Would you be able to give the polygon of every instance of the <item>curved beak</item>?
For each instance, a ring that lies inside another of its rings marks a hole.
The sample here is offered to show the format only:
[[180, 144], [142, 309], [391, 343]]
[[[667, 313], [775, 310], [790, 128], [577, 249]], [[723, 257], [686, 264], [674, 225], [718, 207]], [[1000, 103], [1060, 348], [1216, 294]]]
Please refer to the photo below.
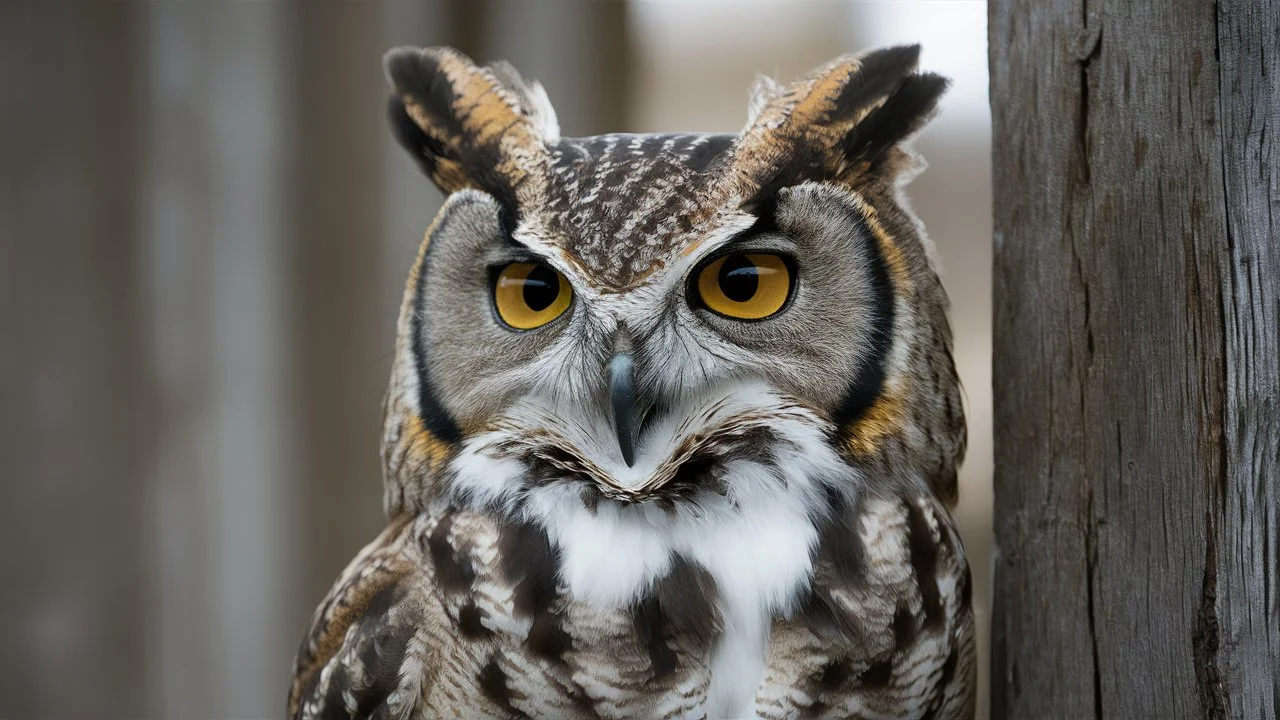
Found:
[[609, 365], [611, 401], [617, 436], [623, 458], [629, 468], [634, 465], [635, 449], [639, 427], [633, 376], [633, 360], [630, 354], [618, 353], [612, 359]]

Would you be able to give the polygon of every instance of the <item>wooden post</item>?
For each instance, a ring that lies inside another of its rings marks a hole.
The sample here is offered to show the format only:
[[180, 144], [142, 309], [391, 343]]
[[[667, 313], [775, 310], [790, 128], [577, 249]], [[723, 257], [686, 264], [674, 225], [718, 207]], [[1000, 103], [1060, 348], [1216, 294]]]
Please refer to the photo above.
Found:
[[1134, 2], [1130, 0], [1080, 0], [1076, 3], [992, 0], [989, 11], [994, 192], [995, 565], [992, 676], [993, 715], [998, 718], [1276, 718], [1280, 707], [1280, 288], [1280, 1], [1264, 0]]

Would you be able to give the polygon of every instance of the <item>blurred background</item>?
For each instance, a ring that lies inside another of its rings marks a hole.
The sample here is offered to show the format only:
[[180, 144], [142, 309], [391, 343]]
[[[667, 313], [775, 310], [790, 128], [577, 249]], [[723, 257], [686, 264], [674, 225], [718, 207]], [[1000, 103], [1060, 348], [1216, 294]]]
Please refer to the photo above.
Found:
[[0, 4], [0, 537], [0, 718], [261, 718], [282, 716], [291, 658], [312, 610], [343, 566], [381, 528], [380, 410], [401, 290], [419, 240], [442, 198], [392, 140], [385, 127], [381, 53], [395, 44], [452, 44], [481, 61], [504, 58], [547, 86], [566, 136], [616, 131], [737, 131], [745, 120], [747, 93], [757, 72], [788, 81], [842, 53], [893, 43], [922, 42], [923, 66], [955, 79], [940, 116], [915, 143], [931, 164], [909, 191], [939, 250], [953, 304], [957, 362], [966, 387], [971, 439], [958, 516], [971, 557], [985, 654], [990, 538], [990, 206], [985, 3], [961, 0], [809, 2], [570, 1], [110, 3], [7, 1]]

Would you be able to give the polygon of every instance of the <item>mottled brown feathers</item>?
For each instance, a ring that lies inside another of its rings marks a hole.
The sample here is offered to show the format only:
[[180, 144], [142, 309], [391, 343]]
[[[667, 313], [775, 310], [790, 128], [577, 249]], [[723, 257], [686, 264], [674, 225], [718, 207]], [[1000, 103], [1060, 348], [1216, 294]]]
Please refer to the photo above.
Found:
[[739, 180], [739, 193], [749, 207], [766, 205], [779, 189], [807, 181], [829, 181], [852, 185], [880, 168], [877, 163], [884, 152], [918, 130], [929, 117], [948, 84], [940, 76], [916, 73], [919, 46], [900, 46], [837, 59], [770, 98], [756, 114], [737, 144], [735, 167]]
[[[815, 586], [821, 598], [793, 623], [775, 622], [766, 683], [770, 686], [756, 700], [761, 717], [804, 717], [841, 718], [875, 716], [897, 716], [951, 718], [972, 717], [974, 661], [972, 615], [960, 611], [960, 599], [948, 592], [941, 623], [929, 623], [930, 599], [967, 572], [967, 564], [940, 505], [931, 500], [901, 501], [871, 499], [848, 520], [864, 539], [867, 562], [840, 568], [834, 561], [831, 543], [838, 533], [825, 533]], [[908, 556], [926, 554], [934, 574], [911, 572]], [[912, 538], [909, 526], [917, 522], [929, 524], [937, 520], [940, 536], [924, 534]], [[935, 541], [935, 552], [924, 553], [913, 545]]]
[[[290, 717], [323, 716], [315, 711], [340, 699], [332, 688], [338, 687], [351, 691], [359, 704], [377, 704], [395, 688], [394, 679], [403, 663], [407, 643], [414, 630], [413, 614], [407, 611], [391, 618], [392, 607], [411, 607], [413, 602], [406, 602], [407, 587], [401, 582], [415, 571], [414, 563], [401, 550], [412, 524], [406, 516], [395, 521], [350, 564], [313, 617], [311, 628], [299, 649], [295, 662], [288, 706]], [[326, 675], [321, 670], [334, 659], [345, 659]], [[304, 701], [315, 707], [305, 713]]]
[[723, 625], [715, 582], [706, 569], [682, 555], [674, 555], [668, 572], [657, 584], [652, 595], [658, 613], [664, 618], [664, 622], [677, 634], [688, 635], [701, 643], [709, 643], [723, 630]]
[[513, 213], [519, 204], [518, 195], [531, 170], [545, 163], [547, 124], [538, 125], [531, 93], [542, 91], [535, 85], [527, 85], [505, 64], [497, 69], [478, 67], [462, 54], [449, 48], [402, 48], [388, 52], [383, 63], [394, 92], [387, 105], [391, 124], [399, 141], [446, 194], [468, 187], [480, 188], [496, 198]]
[[[741, 136], [694, 134], [652, 135], [611, 134], [590, 138], [561, 138], [541, 130], [534, 107], [543, 96], [507, 65], [482, 69], [452, 48], [400, 49], [388, 53], [384, 61], [393, 90], [388, 113], [397, 138], [445, 193], [472, 186], [493, 195], [511, 214], [532, 221], [545, 239], [562, 247], [613, 292], [632, 286], [651, 272], [655, 260], [694, 240], [707, 221], [727, 203], [751, 210], [766, 206], [779, 189], [809, 180], [855, 184], [860, 176], [885, 170], [878, 160], [927, 121], [947, 83], [942, 77], [914, 72], [920, 48], [908, 45], [841, 58], [768, 98]], [[635, 207], [647, 210], [637, 218]]]
[[[972, 717], [975, 666], [970, 573], [948, 506], [965, 446], [963, 407], [951, 352], [946, 300], [927, 241], [897, 194], [911, 157], [901, 144], [930, 117], [947, 82], [917, 69], [918, 47], [898, 47], [838, 59], [793, 84], [760, 83], [741, 134], [610, 135], [562, 139], [546, 94], [503, 62], [482, 68], [452, 48], [400, 49], [387, 53], [388, 115], [398, 140], [449, 198], [427, 234], [404, 292], [382, 437], [389, 527], [353, 560], [316, 611], [296, 659], [288, 703], [290, 718], [678, 718], [753, 713], [762, 718]], [[747, 324], [714, 315], [693, 299], [698, 269], [727, 252], [785, 254], [799, 279], [777, 316]], [[493, 315], [492, 265], [533, 260], [552, 266], [573, 289], [572, 309], [540, 329], [515, 333]], [[618, 464], [604, 362], [627, 352], [649, 411], [639, 439], [646, 451]]]
[[[289, 702], [290, 718], [371, 717], [513, 717], [620, 718], [665, 716], [653, 703], [666, 696], [674, 707], [695, 707], [708, 681], [706, 659], [721, 629], [719, 593], [704, 568], [676, 556], [668, 573], [630, 612], [602, 614], [568, 598], [545, 577], [556, 572], [554, 555], [540, 530], [442, 506], [410, 522], [400, 522], [361, 553], [322, 605], [299, 655]], [[972, 701], [970, 680], [974, 667], [971, 615], [958, 612], [961, 600], [948, 593], [940, 616], [931, 618], [942, 584], [959, 584], [967, 569], [953, 530], [936, 502], [873, 500], [848, 509], [838, 527], [854, 530], [864, 544], [859, 561], [845, 564], [838, 556], [847, 541], [836, 525], [824, 533], [816, 582], [842, 629], [835, 635], [814, 628], [812, 614], [776, 620], [758, 706], [761, 717], [847, 717], [899, 707], [922, 672], [931, 679], [929, 704], [942, 717], [961, 717]]]

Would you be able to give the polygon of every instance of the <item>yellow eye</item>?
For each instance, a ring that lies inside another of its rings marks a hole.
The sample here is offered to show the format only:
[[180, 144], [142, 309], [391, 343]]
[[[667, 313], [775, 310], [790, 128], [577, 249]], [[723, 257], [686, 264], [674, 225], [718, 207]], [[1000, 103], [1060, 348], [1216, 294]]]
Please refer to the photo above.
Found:
[[572, 297], [572, 288], [562, 275], [546, 265], [534, 263], [516, 262], [503, 267], [496, 276], [494, 287], [494, 301], [496, 309], [503, 322], [515, 329], [526, 330], [542, 326], [557, 318], [569, 307]]
[[697, 290], [702, 303], [712, 311], [729, 318], [745, 320], [763, 319], [773, 315], [783, 308], [790, 294], [793, 282], [791, 269], [783, 257], [773, 254], [751, 253], [732, 253], [716, 259], [702, 269], [697, 279]]

